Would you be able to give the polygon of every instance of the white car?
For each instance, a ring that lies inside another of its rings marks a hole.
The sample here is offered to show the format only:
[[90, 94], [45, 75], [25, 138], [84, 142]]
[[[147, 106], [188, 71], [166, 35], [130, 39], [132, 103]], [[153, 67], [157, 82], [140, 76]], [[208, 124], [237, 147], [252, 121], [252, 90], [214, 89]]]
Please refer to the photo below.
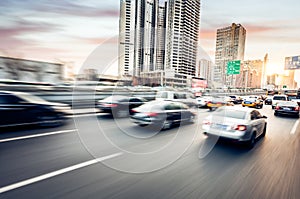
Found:
[[274, 95], [272, 99], [272, 108], [273, 110], [276, 106], [278, 102], [284, 101], [288, 101], [288, 97], [285, 95]]
[[246, 109], [239, 107], [229, 106], [225, 106], [218, 109], [204, 120], [202, 125], [203, 133], [209, 136], [218, 136], [218, 137], [230, 139], [241, 142], [245, 142], [250, 149], [255, 145], [256, 139], [260, 136], [264, 137], [266, 133], [267, 127], [267, 117], [260, 114], [260, 112], [256, 110], [250, 109]]
[[211, 101], [212, 99], [212, 97], [206, 96], [202, 96], [204, 97], [200, 97], [196, 98], [198, 107], [202, 107], [200, 108], [204, 107], [207, 107], [207, 103]]

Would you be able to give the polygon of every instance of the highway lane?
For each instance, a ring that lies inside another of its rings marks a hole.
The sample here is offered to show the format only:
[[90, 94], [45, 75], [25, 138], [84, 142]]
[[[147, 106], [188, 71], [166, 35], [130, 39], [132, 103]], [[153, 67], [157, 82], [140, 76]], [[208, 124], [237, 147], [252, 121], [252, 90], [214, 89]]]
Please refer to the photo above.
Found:
[[[192, 132], [197, 128], [197, 124], [183, 126], [162, 132], [148, 139], [149, 130], [136, 127], [125, 119], [118, 119], [118, 126], [112, 124], [116, 123], [112, 119], [100, 117], [99, 124], [107, 129], [106, 137], [124, 151], [122, 155], [97, 164], [93, 165], [10, 191], [2, 194], [4, 198], [8, 197], [17, 198], [21, 197], [31, 198], [36, 197], [51, 198], [55, 197], [66, 198], [81, 198], [85, 197], [98, 198], [129, 198], [136, 197], [151, 198], [155, 197], [180, 198], [186, 197], [191, 198], [298, 198], [300, 194], [298, 190], [300, 183], [298, 150], [299, 152], [299, 130], [294, 134], [289, 133], [298, 119], [275, 117], [269, 105], [262, 108], [262, 113], [268, 116], [268, 129], [266, 138], [258, 141], [256, 147], [249, 151], [238, 145], [226, 142], [218, 142], [207, 156], [199, 159], [198, 155], [201, 145], [208, 141], [205, 135]], [[76, 133], [67, 133], [5, 143], [1, 143], [1, 175], [1, 187], [13, 183], [40, 175], [82, 162], [90, 160], [92, 156], [85, 149]], [[156, 149], [162, 149], [166, 144], [172, 142], [178, 135], [184, 146], [179, 146], [151, 158], [151, 160], [137, 158], [131, 154], [140, 153], [146, 154]], [[101, 153], [95, 152], [96, 157], [112, 154], [118, 151], [107, 143], [101, 143]], [[154, 172], [139, 174], [130, 174], [125, 171], [150, 170], [158, 166], [165, 167]], [[79, 123], [89, 127], [91, 133], [97, 128], [90, 123], [91, 118], [85, 117]], [[199, 118], [199, 122], [210, 113], [201, 111]], [[159, 164], [169, 159], [177, 161], [164, 165]], [[181, 150], [188, 145], [188, 151]], [[93, 146], [93, 137], [90, 141]], [[137, 136], [145, 138], [140, 140]], [[125, 131], [130, 134], [121, 133]]]

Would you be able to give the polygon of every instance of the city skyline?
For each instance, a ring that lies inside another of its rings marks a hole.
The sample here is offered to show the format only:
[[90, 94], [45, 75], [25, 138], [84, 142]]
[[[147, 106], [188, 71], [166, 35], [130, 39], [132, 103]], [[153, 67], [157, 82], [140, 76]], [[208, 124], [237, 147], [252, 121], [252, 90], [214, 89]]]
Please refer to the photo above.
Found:
[[[0, 35], [3, 37], [0, 48], [1, 55], [46, 61], [72, 61], [78, 69], [90, 53], [100, 44], [113, 37], [117, 38], [118, 34], [119, 20], [119, 7], [120, 1], [66, 1], [41, 1], [37, 2], [32, 0], [20, 1], [0, 1], [1, 22]], [[245, 54], [245, 60], [252, 59], [262, 59], [267, 52], [269, 55], [269, 61], [268, 72], [281, 73], [283, 72], [285, 57], [296, 56], [300, 54], [298, 34], [300, 36], [300, 13], [296, 10], [300, 7], [300, 2], [295, 0], [279, 1], [267, 1], [261, 2], [257, 0], [244, 2], [230, 0], [223, 4], [212, 1], [202, 0], [201, 5], [200, 28], [200, 45], [213, 61], [214, 59], [216, 34], [217, 29], [232, 23], [241, 23], [247, 30], [247, 36]], [[117, 45], [117, 41], [111, 40], [113, 45]], [[110, 57], [108, 56], [107, 64]], [[115, 58], [117, 55], [111, 56]]]

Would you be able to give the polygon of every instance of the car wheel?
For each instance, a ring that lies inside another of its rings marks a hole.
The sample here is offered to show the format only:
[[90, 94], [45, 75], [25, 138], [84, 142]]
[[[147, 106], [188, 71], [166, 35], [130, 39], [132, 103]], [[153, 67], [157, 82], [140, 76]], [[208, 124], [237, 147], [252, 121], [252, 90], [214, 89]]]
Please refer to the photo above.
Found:
[[261, 137], [265, 137], [266, 133], [267, 125], [266, 123], [263, 130], [263, 134], [262, 132]]
[[169, 129], [172, 127], [172, 122], [171, 121], [165, 120], [162, 125], [162, 130]]
[[195, 116], [191, 115], [188, 121], [190, 123], [195, 123]]
[[246, 142], [246, 146], [248, 149], [252, 149], [255, 145], [256, 139], [255, 140], [256, 136], [256, 133], [253, 133], [253, 134], [250, 139], [250, 140]]
[[39, 126], [44, 127], [53, 127], [61, 125], [63, 123], [63, 119], [56, 115], [45, 115], [41, 114], [37, 116], [38, 124]]
[[143, 127], [147, 126], [147, 124], [138, 124], [138, 126]]
[[276, 112], [274, 112], [274, 116], [278, 116], [278, 113]]
[[128, 112], [127, 110], [117, 110], [115, 115], [118, 119], [119, 118], [127, 117], [129, 113]]

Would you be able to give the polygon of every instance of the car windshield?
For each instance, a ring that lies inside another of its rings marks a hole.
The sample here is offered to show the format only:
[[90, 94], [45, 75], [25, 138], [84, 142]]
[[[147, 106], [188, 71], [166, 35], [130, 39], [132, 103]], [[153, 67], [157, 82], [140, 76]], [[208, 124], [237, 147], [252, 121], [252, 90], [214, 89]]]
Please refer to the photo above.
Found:
[[246, 112], [245, 111], [226, 109], [218, 109], [214, 114], [214, 115], [219, 116], [232, 118], [239, 119], [245, 119], [246, 115]]
[[285, 101], [286, 99], [286, 97], [284, 96], [275, 96], [274, 95], [273, 100], [281, 100]]
[[19, 97], [26, 101], [34, 103], [48, 103], [47, 101], [39, 97], [29, 94], [21, 94], [17, 96], [19, 96]]

